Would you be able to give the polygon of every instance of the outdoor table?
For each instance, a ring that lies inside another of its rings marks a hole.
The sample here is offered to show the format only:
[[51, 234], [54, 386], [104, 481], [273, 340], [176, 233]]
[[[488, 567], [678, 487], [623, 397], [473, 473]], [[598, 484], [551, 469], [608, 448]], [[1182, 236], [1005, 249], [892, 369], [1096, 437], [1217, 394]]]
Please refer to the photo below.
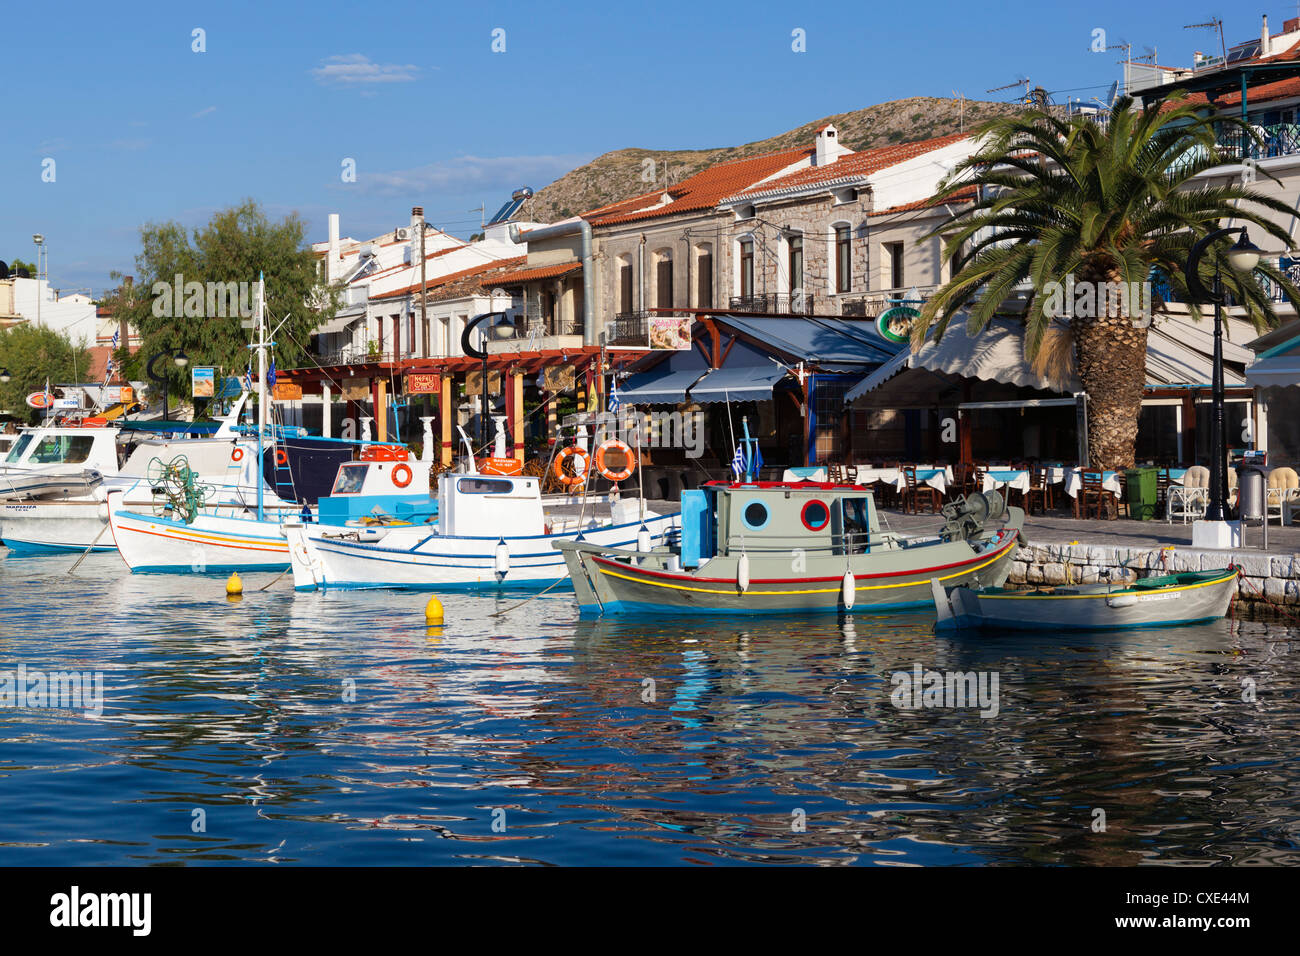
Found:
[[787, 482], [809, 481], [822, 482], [827, 481], [827, 470], [825, 466], [802, 466], [784, 469], [783, 480]]
[[1001, 469], [990, 468], [984, 475], [982, 491], [988, 491], [1004, 486], [1024, 493], [1028, 491], [1030, 482], [1030, 472], [1025, 470]]
[[[1082, 487], [1082, 475], [1084, 471], [1095, 471], [1095, 469], [1069, 468], [1067, 472], [1065, 483], [1065, 491], [1071, 498], [1077, 498], [1078, 494]], [[1122, 491], [1119, 480], [1119, 473], [1114, 471], [1107, 471], [1102, 473], [1102, 484], [1104, 489], [1118, 496]]]
[[1170, 483], [1181, 485], [1185, 478], [1186, 473], [1188, 469], [1182, 468], [1168, 468], [1166, 470]]

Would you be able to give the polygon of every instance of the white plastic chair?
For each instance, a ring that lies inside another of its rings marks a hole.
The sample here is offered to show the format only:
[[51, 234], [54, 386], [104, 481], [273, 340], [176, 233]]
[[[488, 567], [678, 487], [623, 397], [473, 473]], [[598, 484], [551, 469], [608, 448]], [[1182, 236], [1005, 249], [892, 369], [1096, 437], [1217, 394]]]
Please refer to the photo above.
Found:
[[1169, 487], [1166, 512], [1168, 524], [1176, 517], [1180, 518], [1182, 523], [1186, 524], [1189, 518], [1195, 520], [1203, 516], [1208, 506], [1209, 469], [1203, 466], [1193, 466], [1187, 470], [1182, 485]]

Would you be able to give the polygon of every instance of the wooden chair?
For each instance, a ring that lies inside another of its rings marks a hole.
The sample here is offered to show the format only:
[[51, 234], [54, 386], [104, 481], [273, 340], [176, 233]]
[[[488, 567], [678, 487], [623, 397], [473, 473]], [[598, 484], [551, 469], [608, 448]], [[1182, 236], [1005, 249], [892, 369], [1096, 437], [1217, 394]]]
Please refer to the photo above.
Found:
[[973, 467], [969, 462], [960, 462], [954, 468], [954, 480], [950, 492], [955, 497], [964, 497], [974, 490]]
[[928, 502], [931, 514], [939, 512], [941, 504], [941, 497], [937, 489], [927, 484], [919, 483], [916, 476], [916, 467], [912, 465], [906, 465], [902, 469], [906, 484], [903, 494], [903, 509], [905, 513], [921, 514], [920, 507], [922, 501]]
[[838, 484], [843, 483], [844, 478], [842, 465], [839, 463], [828, 463], [827, 468], [827, 480], [832, 483]]
[[846, 464], [844, 467], [844, 479], [847, 484], [857, 484], [858, 480], [858, 468], [856, 464]]
[[1114, 515], [1110, 512], [1115, 500], [1113, 493], [1103, 486], [1103, 473], [1096, 471], [1084, 471], [1081, 476], [1081, 486], [1079, 497], [1080, 516], [1086, 519], [1094, 514], [1097, 518], [1114, 519], [1117, 515], [1117, 507]]
[[1024, 508], [1030, 515], [1035, 513], [1035, 501], [1039, 507], [1038, 513], [1045, 513], [1053, 508], [1053, 486], [1048, 482], [1046, 469], [1040, 466], [1034, 466], [1030, 471], [1030, 483], [1028, 491], [1024, 494]]

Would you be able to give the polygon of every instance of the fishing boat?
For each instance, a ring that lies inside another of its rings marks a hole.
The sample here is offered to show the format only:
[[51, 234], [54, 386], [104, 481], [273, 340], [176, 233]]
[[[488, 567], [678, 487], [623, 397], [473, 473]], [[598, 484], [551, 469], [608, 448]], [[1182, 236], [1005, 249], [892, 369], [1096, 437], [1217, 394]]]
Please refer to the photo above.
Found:
[[[975, 494], [943, 507], [944, 525], [928, 536], [905, 536], [881, 528], [873, 495], [860, 486], [821, 482], [737, 481], [716, 481], [681, 494], [681, 534], [648, 552], [610, 547], [591, 541], [562, 541], [554, 544], [564, 555], [582, 614], [653, 613], [706, 613], [743, 614], [919, 608], [930, 605], [929, 579], [937, 576], [948, 583], [1000, 585], [1007, 578], [1025, 514], [1020, 508], [1008, 508], [995, 492]], [[986, 521], [1004, 516], [1003, 527], [985, 532]]]
[[1231, 565], [1222, 569], [1173, 573], [1128, 581], [1026, 589], [953, 587], [949, 589], [937, 579], [931, 581], [932, 598], [938, 614], [937, 629], [990, 628], [1043, 631], [1062, 630], [1105, 630], [1186, 625], [1225, 617], [1237, 592], [1238, 567]]
[[343, 529], [286, 522], [285, 530], [297, 590], [388, 588], [426, 590], [542, 588], [557, 585], [568, 576], [563, 558], [552, 547], [557, 542], [581, 539], [609, 547], [637, 546], [647, 551], [678, 526], [678, 514], [661, 515], [647, 509], [640, 498], [543, 498], [539, 477], [485, 473], [477, 471], [445, 473], [438, 477], [438, 526], [400, 525]]

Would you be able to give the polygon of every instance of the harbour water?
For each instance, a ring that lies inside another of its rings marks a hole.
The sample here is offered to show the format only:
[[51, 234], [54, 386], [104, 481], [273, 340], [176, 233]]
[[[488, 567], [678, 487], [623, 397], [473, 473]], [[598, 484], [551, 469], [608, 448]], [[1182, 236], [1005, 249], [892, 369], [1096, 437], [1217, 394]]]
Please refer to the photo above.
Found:
[[[373, 592], [298, 594], [271, 574], [247, 575], [243, 600], [227, 602], [221, 578], [129, 575], [116, 554], [90, 555], [70, 578], [74, 557], [0, 558], [0, 672], [102, 672], [102, 714], [30, 705], [0, 707], [0, 863], [7, 865], [410, 864], [887, 864], [1300, 864], [1300, 657], [1288, 626], [1236, 619], [1174, 630], [1090, 635], [936, 635], [931, 613], [809, 618], [578, 621], [571, 594], [551, 593], [494, 618], [523, 597], [445, 596], [446, 626], [434, 633], [423, 625], [425, 595]], [[984, 717], [976, 707], [896, 708], [894, 675], [917, 667], [997, 676], [998, 713]]]

